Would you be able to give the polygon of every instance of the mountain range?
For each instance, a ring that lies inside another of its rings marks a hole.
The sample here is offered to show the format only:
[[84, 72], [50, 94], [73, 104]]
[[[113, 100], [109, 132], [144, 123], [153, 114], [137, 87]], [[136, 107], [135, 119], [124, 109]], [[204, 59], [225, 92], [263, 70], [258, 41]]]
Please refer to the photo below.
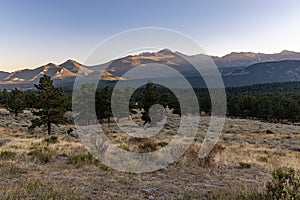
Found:
[[[0, 88], [11, 88], [15, 87], [27, 89], [33, 88], [33, 85], [38, 82], [39, 78], [45, 75], [51, 76], [57, 86], [71, 87], [77, 75], [95, 76], [106, 83], [126, 80], [122, 76], [128, 71], [136, 67], [152, 63], [162, 64], [167, 65], [175, 69], [188, 78], [194, 87], [202, 87], [206, 85], [201, 81], [196, 81], [200, 76], [191, 64], [187, 60], [191, 60], [195, 63], [199, 63], [210, 58], [214, 61], [223, 77], [223, 80], [226, 86], [235, 86], [250, 85], [260, 83], [300, 81], [300, 53], [291, 51], [283, 51], [279, 53], [271, 54], [255, 53], [249, 52], [231, 53], [222, 57], [212, 56], [201, 54], [190, 56], [178, 52], [174, 52], [168, 49], [164, 49], [157, 52], [146, 52], [136, 55], [131, 55], [110, 61], [109, 63], [92, 66], [85, 66], [73, 60], [68, 60], [61, 64], [57, 65], [53, 63], [49, 63], [40, 67], [33, 69], [29, 69], [19, 70], [12, 73], [0, 71]], [[164, 75], [168, 78], [168, 73]]]

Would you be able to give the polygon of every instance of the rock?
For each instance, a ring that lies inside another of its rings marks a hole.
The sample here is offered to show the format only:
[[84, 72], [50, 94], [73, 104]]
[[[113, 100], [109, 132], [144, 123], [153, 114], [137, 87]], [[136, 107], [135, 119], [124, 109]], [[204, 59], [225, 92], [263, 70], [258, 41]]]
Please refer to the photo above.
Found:
[[3, 116], [7, 116], [11, 113], [5, 109], [0, 109], [0, 115]]
[[60, 174], [60, 172], [49, 172], [48, 175], [51, 176], [56, 176]]
[[12, 141], [13, 140], [9, 138], [5, 138], [1, 140], [6, 143], [7, 143]]
[[67, 132], [68, 135], [76, 138], [79, 138], [79, 136], [71, 127]]
[[9, 138], [2, 138], [4, 139], [0, 139], [0, 146], [10, 142], [13, 140]]
[[56, 154], [58, 155], [56, 157], [60, 159], [67, 159], [67, 155], [64, 153], [60, 154]]
[[74, 118], [75, 114], [73, 112], [69, 111], [65, 113], [64, 117], [66, 121], [66, 122], [70, 123], [74, 122]]
[[145, 194], [149, 194], [158, 189], [156, 188], [145, 188], [141, 190], [143, 191], [141, 192], [147, 193]]

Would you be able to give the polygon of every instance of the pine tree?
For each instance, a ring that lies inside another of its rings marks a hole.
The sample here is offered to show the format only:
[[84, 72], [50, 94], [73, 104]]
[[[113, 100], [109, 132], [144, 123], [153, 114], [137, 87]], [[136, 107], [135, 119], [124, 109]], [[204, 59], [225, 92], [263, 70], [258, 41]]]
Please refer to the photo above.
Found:
[[102, 121], [103, 119], [107, 119], [107, 122], [110, 123], [110, 120], [113, 115], [112, 116], [111, 103], [111, 99], [113, 88], [108, 86], [106, 87], [101, 89], [97, 89], [96, 94], [96, 108], [97, 118]]
[[87, 125], [96, 124], [94, 113], [95, 109], [95, 107], [91, 105], [93, 105], [96, 103], [94, 98], [93, 100], [92, 95], [94, 92], [95, 94], [96, 86], [97, 85], [90, 83], [86, 83], [82, 85], [78, 89], [74, 90], [73, 99], [72, 98], [73, 104], [73, 109], [78, 113], [76, 119], [76, 123], [77, 123], [81, 125]]
[[120, 118], [130, 118], [131, 113], [132, 114], [134, 114], [138, 113], [134, 110], [138, 108], [137, 107], [135, 100], [132, 96], [131, 96], [128, 101], [128, 95], [132, 94], [132, 89], [128, 88], [114, 88], [114, 99], [111, 100], [112, 107], [113, 105], [114, 107], [114, 114], [113, 112], [114, 117], [117, 121], [118, 122]]
[[6, 109], [8, 109], [8, 105], [10, 96], [9, 92], [5, 89], [4, 88], [2, 92], [3, 104], [5, 105]]
[[35, 105], [37, 101], [36, 93], [32, 90], [28, 90], [24, 92], [25, 100], [26, 107], [28, 108], [33, 112]]
[[38, 126], [47, 125], [48, 134], [51, 134], [51, 124], [55, 124], [57, 125], [64, 122], [64, 115], [66, 111], [67, 101], [67, 99], [63, 92], [61, 88], [56, 88], [53, 84], [53, 80], [52, 82], [51, 77], [44, 75], [44, 76], [40, 78], [39, 84], [34, 86], [38, 89], [38, 106], [39, 111], [33, 113], [37, 116], [39, 117], [33, 120], [32, 121], [32, 126], [29, 128], [34, 128]]
[[10, 94], [10, 100], [8, 102], [8, 107], [9, 111], [14, 113], [16, 117], [19, 113], [23, 112], [23, 111], [25, 108], [25, 97], [23, 92], [16, 88], [17, 89], [12, 90]]
[[144, 121], [144, 125], [148, 123], [152, 123], [154, 124], [159, 121], [161, 120], [161, 116], [162, 112], [159, 110], [154, 110], [153, 113], [156, 116], [152, 116], [155, 118], [151, 120], [149, 113], [151, 107], [156, 104], [159, 104], [160, 100], [160, 96], [155, 86], [152, 82], [149, 81], [146, 85], [145, 89], [143, 91], [141, 100], [140, 104], [140, 108], [142, 108], [143, 109], [142, 114], [142, 120]]

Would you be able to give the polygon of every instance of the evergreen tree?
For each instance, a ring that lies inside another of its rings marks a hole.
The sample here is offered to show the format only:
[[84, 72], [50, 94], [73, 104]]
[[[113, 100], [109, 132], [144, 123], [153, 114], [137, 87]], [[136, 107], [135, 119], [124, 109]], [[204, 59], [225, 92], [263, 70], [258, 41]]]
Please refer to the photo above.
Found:
[[[143, 109], [142, 114], [142, 120], [144, 121], [144, 125], [148, 123], [155, 123], [161, 120], [159, 116], [161, 116], [161, 111], [159, 110], [154, 110], [152, 113], [156, 115], [152, 117], [156, 118], [151, 120], [151, 119], [149, 115], [150, 108], [154, 105], [157, 104], [159, 104], [160, 98], [159, 94], [155, 86], [152, 82], [149, 81], [146, 85], [142, 94], [140, 105], [140, 109], [141, 107]], [[156, 116], [158, 117], [155, 117]]]
[[271, 118], [272, 110], [271, 111], [272, 103], [271, 98], [266, 96], [263, 96], [258, 98], [258, 106], [257, 111], [258, 109], [257, 116], [259, 118], [261, 118], [267, 120]]
[[53, 80], [52, 82], [51, 77], [45, 75], [39, 79], [39, 84], [34, 86], [38, 89], [38, 100], [39, 104], [38, 105], [39, 111], [33, 113], [37, 116], [39, 117], [33, 120], [32, 121], [32, 126], [29, 128], [34, 128], [38, 126], [45, 125], [47, 125], [48, 134], [51, 134], [51, 124], [55, 124], [57, 125], [64, 122], [64, 115], [66, 111], [67, 98], [66, 97], [63, 92], [61, 88], [56, 88], [53, 84]]
[[24, 92], [25, 100], [26, 107], [32, 111], [33, 112], [35, 105], [37, 102], [37, 98], [36, 93], [32, 90], [28, 90]]
[[107, 87], [101, 89], [97, 89], [96, 96], [96, 108], [97, 118], [102, 121], [103, 119], [107, 119], [107, 122], [110, 123], [110, 120], [112, 116], [111, 103], [111, 99], [112, 91], [113, 91], [112, 87], [107, 86]]
[[112, 106], [114, 106], [114, 116], [118, 122], [120, 118], [129, 118], [130, 116], [130, 114], [135, 114], [137, 113], [134, 109], [138, 108], [137, 107], [133, 97], [132, 99], [132, 97], [128, 99], [128, 95], [132, 93], [132, 90], [129, 88], [115, 88], [114, 91], [114, 97], [113, 101], [111, 101]]
[[11, 91], [9, 100], [8, 105], [8, 107], [9, 111], [14, 113], [16, 117], [19, 113], [23, 112], [23, 111], [25, 108], [25, 97], [23, 92], [16, 88], [15, 89]]
[[172, 99], [168, 102], [168, 107], [171, 109], [173, 109], [172, 113], [181, 116], [181, 110], [180, 105], [176, 97], [172, 96], [174, 98], [170, 98]]
[[4, 88], [2, 92], [2, 96], [3, 102], [2, 102], [5, 106], [7, 110], [9, 106], [8, 107], [10, 95], [8, 91], [5, 89]]
[[[96, 85], [91, 83], [87, 83], [82, 85], [81, 86], [80, 88], [75, 90], [74, 92], [73, 99], [74, 104], [73, 105], [74, 110], [78, 113], [76, 121], [81, 125], [89, 125], [97, 123], [94, 116], [95, 107], [91, 106], [95, 104], [95, 99], [92, 98], [92, 94], [94, 94], [96, 90]], [[97, 105], [96, 108], [97, 110]], [[96, 94], [97, 95], [97, 91]], [[96, 97], [97, 100], [97, 96]]]

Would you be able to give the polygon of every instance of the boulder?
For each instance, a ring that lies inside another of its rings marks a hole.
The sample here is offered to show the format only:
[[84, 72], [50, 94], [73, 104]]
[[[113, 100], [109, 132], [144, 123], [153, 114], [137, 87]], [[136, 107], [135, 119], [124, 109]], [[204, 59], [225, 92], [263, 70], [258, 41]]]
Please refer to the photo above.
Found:
[[8, 116], [10, 113], [7, 109], [0, 109], [0, 116]]
[[67, 123], [74, 123], [74, 119], [75, 113], [70, 111], [67, 111], [64, 116], [65, 119]]

